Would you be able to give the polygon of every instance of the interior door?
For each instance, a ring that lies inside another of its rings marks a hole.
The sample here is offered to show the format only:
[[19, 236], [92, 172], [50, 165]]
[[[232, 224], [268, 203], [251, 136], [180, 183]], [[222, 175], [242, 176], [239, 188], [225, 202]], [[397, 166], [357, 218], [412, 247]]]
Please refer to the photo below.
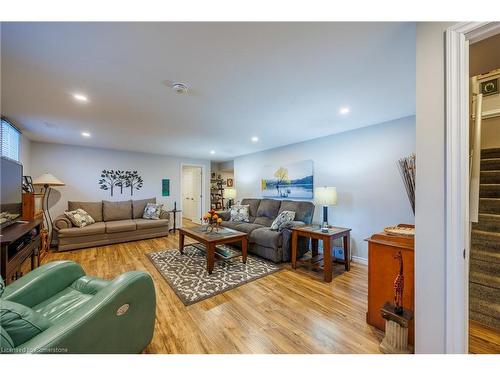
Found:
[[201, 212], [202, 184], [202, 167], [196, 167], [192, 169], [192, 221], [199, 223], [201, 222], [202, 212]]
[[183, 186], [182, 193], [183, 205], [182, 209], [183, 213], [183, 217], [193, 221], [193, 215], [192, 192], [192, 173], [190, 169], [185, 167], [183, 170], [183, 182], [182, 180]]

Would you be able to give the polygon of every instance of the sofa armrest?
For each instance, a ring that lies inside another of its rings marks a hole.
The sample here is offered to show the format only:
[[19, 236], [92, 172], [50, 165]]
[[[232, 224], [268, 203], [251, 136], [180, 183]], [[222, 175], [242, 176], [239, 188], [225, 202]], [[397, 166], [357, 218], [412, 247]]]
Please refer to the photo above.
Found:
[[284, 224], [282, 228], [285, 229], [292, 229], [306, 225], [305, 222], [301, 221], [292, 221]]
[[14, 302], [30, 307], [32, 307], [53, 296], [72, 284], [76, 280], [85, 275], [85, 273], [80, 265], [71, 261], [55, 261], [38, 267], [6, 287], [2, 298]]
[[222, 211], [216, 211], [216, 214], [224, 221], [229, 221], [231, 217], [230, 212], [230, 210], [226, 210]]
[[73, 223], [64, 215], [58, 215], [53, 222], [53, 226], [56, 231], [60, 231], [59, 230], [73, 227]]
[[17, 353], [50, 353], [55, 352], [78, 353], [139, 353], [148, 345], [152, 338], [154, 329], [156, 304], [155, 291], [152, 279], [148, 273], [140, 271], [131, 271], [123, 274], [114, 279], [91, 299], [72, 314], [63, 318], [55, 324], [40, 334], [16, 348]]

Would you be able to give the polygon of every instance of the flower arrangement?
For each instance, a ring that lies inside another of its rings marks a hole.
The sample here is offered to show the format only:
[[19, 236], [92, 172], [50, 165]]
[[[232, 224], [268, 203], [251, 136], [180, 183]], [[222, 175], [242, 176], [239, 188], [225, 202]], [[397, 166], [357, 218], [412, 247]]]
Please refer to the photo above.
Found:
[[217, 214], [215, 210], [211, 209], [210, 211], [206, 213], [203, 217], [203, 221], [206, 225], [206, 231], [208, 232], [212, 232], [213, 230], [218, 231], [220, 226], [220, 224], [223, 220]]

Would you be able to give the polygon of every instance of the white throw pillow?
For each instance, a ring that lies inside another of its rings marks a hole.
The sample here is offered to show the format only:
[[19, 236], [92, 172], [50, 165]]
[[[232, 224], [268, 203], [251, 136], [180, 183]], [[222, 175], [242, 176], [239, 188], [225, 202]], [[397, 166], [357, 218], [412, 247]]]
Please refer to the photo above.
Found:
[[295, 212], [291, 211], [282, 211], [275, 219], [271, 225], [271, 230], [282, 230], [286, 224], [294, 220], [295, 216]]
[[233, 205], [230, 209], [230, 221], [241, 222], [249, 222], [249, 205]]
[[77, 227], [81, 228], [88, 225], [95, 223], [95, 220], [84, 210], [80, 208], [78, 209], [64, 212], [65, 216]]
[[143, 217], [145, 219], [159, 220], [161, 212], [162, 212], [163, 204], [147, 203], [147, 204], [144, 210]]

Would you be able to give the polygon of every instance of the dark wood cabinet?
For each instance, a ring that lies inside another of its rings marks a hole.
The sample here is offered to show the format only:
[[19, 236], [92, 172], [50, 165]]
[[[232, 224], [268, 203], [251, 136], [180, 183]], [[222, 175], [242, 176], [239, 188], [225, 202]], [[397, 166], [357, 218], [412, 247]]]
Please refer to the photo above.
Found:
[[[373, 234], [368, 240], [368, 300], [367, 323], [385, 332], [385, 321], [382, 317], [380, 311], [386, 302], [392, 302], [394, 298], [394, 294], [393, 283], [399, 271], [399, 263], [395, 258], [398, 252], [402, 254], [404, 269], [403, 273], [405, 286], [404, 285], [403, 303], [403, 307], [414, 312], [414, 238], [401, 236], [389, 235], [385, 233]], [[412, 320], [409, 327], [409, 344], [414, 345], [414, 321]]]
[[1, 247], [0, 260], [0, 272], [7, 285], [22, 276], [21, 269], [22, 264], [29, 258], [31, 258], [31, 270], [38, 266], [39, 260], [41, 241], [42, 223], [42, 219], [37, 219], [22, 223], [21, 222], [13, 224], [1, 230], [0, 243]]

